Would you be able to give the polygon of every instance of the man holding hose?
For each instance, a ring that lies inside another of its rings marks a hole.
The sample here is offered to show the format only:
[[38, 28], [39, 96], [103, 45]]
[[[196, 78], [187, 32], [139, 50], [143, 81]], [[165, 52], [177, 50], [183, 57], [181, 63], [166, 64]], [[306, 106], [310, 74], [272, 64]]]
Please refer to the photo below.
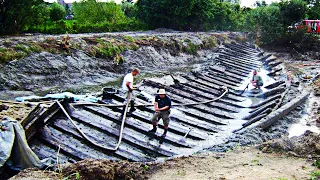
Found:
[[[131, 93], [130, 101], [131, 105], [130, 111], [129, 111], [128, 115], [129, 117], [134, 110], [135, 112], [134, 103], [134, 97], [133, 90], [135, 90], [135, 87], [133, 85], [133, 77], [138, 75], [140, 72], [141, 71], [137, 68], [133, 68], [133, 70], [124, 77], [122, 84], [122, 88], [127, 94], [127, 99], [128, 101], [129, 93]], [[124, 114], [125, 109], [125, 105], [123, 111], [122, 115], [123, 114]]]
[[166, 95], [165, 89], [159, 89], [157, 96], [155, 98], [154, 109], [155, 107], [155, 113], [151, 119], [153, 125], [153, 129], [152, 129], [148, 132], [153, 133], [154, 133], [157, 131], [157, 127], [158, 121], [162, 118], [164, 126], [164, 132], [161, 137], [164, 139], [165, 138], [167, 133], [170, 120], [169, 116], [170, 114], [171, 103], [171, 99]]

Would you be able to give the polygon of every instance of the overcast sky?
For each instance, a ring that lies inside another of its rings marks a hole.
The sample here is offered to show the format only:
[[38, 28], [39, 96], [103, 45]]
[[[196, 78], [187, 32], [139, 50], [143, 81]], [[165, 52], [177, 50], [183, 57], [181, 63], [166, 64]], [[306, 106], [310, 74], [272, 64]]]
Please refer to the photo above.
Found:
[[[257, 0], [240, 0], [240, 5], [243, 6], [252, 7], [256, 1]], [[270, 4], [272, 2], [278, 2], [281, 0], [265, 0], [267, 4]], [[66, 3], [70, 3], [76, 1], [81, 1], [79, 0], [65, 0]], [[43, 1], [52, 2], [56, 2], [56, 0], [45, 0]], [[117, 3], [119, 3], [123, 0], [113, 0]], [[99, 0], [102, 1], [109, 1], [107, 0]]]

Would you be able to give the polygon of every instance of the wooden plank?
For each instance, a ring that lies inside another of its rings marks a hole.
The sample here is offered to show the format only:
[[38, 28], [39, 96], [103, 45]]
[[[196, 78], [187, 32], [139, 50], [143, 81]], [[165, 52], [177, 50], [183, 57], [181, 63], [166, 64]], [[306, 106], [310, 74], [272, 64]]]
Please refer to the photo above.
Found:
[[30, 140], [41, 127], [45, 124], [44, 121], [48, 116], [53, 117], [49, 115], [54, 115], [54, 113], [56, 113], [58, 108], [59, 108], [56, 103], [54, 103], [47, 107], [44, 105], [39, 104], [39, 105], [36, 111], [35, 111], [27, 117], [23, 124], [25, 125], [23, 126], [25, 130], [27, 140]]
[[[112, 155], [115, 154], [122, 158], [123, 159], [127, 159], [133, 161], [150, 161], [155, 160], [147, 156], [146, 156], [144, 152], [139, 149], [124, 142], [122, 142], [117, 151], [113, 152], [114, 151], [107, 151], [98, 147], [94, 149], [99, 149], [104, 153]], [[118, 139], [111, 137], [110, 137], [100, 129], [91, 127], [86, 124], [79, 123], [77, 125], [83, 132], [85, 134], [92, 140], [104, 146], [112, 148], [116, 146]], [[63, 130], [63, 131], [68, 133], [80, 140], [85, 141], [86, 141], [77, 130], [76, 130], [71, 122], [67, 120], [67, 121], [63, 119], [58, 119], [54, 121], [54, 126], [59, 128], [59, 130]], [[90, 146], [90, 143], [86, 143], [89, 144]]]
[[[199, 134], [203, 131], [216, 133], [218, 129], [214, 126], [204, 121], [199, 120], [198, 118], [194, 118], [185, 114], [177, 109], [175, 108], [173, 108], [171, 114], [170, 113], [170, 118], [176, 120], [170, 123], [170, 127], [173, 123], [179, 124], [177, 123], [180, 122], [188, 126], [192, 126], [197, 128], [195, 129], [199, 129]], [[141, 107], [137, 108], [140, 109], [144, 111], [147, 111], [151, 113], [154, 113], [154, 108], [152, 107]], [[145, 103], [147, 102], [140, 99], [137, 99], [134, 101], [140, 104], [141, 103]], [[180, 113], [175, 113], [177, 111]], [[178, 122], [174, 122], [176, 121]], [[194, 132], [193, 130], [192, 132]], [[204, 137], [206, 137], [205, 135]]]
[[50, 137], [40, 136], [39, 137], [42, 141], [46, 142], [49, 145], [56, 148], [60, 147], [61, 152], [62, 152], [67, 155], [77, 159], [83, 160], [88, 158], [101, 159], [120, 160], [120, 158], [115, 156], [110, 156], [103, 153], [89, 146], [85, 143], [76, 139], [70, 135], [64, 133], [53, 128], [54, 127], [49, 127], [50, 133], [51, 131], [51, 135]]
[[[123, 141], [127, 142], [129, 144], [134, 145], [143, 149], [144, 148], [153, 152], [154, 153], [162, 154], [164, 156], [172, 156], [178, 154], [175, 152], [179, 152], [181, 148], [178, 148], [170, 144], [163, 144], [160, 149], [156, 147], [155, 142], [153, 142], [147, 147], [148, 142], [150, 133], [142, 133], [131, 128], [127, 126], [125, 126], [125, 128], [123, 132]], [[116, 137], [119, 136], [119, 129], [117, 129], [113, 128], [117, 126], [121, 123], [117, 124], [113, 122], [98, 115], [89, 112], [83, 111], [76, 111], [76, 112], [73, 116], [74, 119], [78, 121], [86, 123], [96, 127]]]
[[[141, 133], [143, 133], [148, 136], [150, 136], [150, 133], [146, 132], [151, 128], [151, 125], [132, 118], [127, 118], [126, 121], [126, 127], [129, 127]], [[105, 118], [109, 118], [111, 121], [111, 119], [115, 122], [119, 121], [118, 120], [120, 115], [120, 113], [116, 113], [119, 116], [115, 116], [115, 113], [107, 109], [108, 108], [103, 108], [99, 107], [95, 108], [91, 107], [88, 107], [87, 110], [91, 109], [91, 111], [89, 111]], [[165, 141], [175, 146], [180, 147], [189, 148], [195, 146], [195, 143], [190, 143], [192, 142], [187, 143], [183, 143], [179, 142], [179, 138], [176, 138], [176, 135], [172, 133], [168, 133], [170, 134], [167, 134]]]

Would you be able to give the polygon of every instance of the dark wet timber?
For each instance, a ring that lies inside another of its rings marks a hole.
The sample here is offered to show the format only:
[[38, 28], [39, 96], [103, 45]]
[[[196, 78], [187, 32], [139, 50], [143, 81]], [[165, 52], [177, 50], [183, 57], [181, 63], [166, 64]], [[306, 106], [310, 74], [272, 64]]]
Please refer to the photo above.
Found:
[[[280, 81], [265, 85], [265, 92], [254, 96], [260, 100], [253, 103], [247, 103], [248, 97], [235, 92], [249, 77], [252, 70], [263, 66], [267, 69], [273, 70], [278, 68], [279, 63], [269, 55], [265, 55], [253, 46], [245, 43], [232, 43], [220, 48], [216, 58], [208, 60], [210, 64], [203, 71], [191, 72], [178, 76], [185, 80], [175, 85], [168, 85], [150, 80], [144, 80], [138, 88], [144, 93], [137, 92], [136, 104], [150, 104], [146, 106], [136, 106], [137, 110], [133, 112], [131, 116], [126, 118], [123, 134], [123, 138], [118, 150], [112, 151], [101, 148], [87, 141], [78, 131], [71, 122], [62, 112], [56, 105], [51, 106], [46, 114], [42, 107], [40, 115], [34, 115], [23, 125], [29, 129], [27, 134], [30, 146], [41, 159], [49, 157], [57, 160], [57, 152], [59, 148], [59, 159], [60, 163], [78, 161], [86, 158], [120, 160], [139, 161], [152, 161], [160, 157], [169, 157], [186, 154], [190, 154], [207, 147], [223, 143], [223, 136], [256, 122], [267, 115], [279, 100], [284, 90], [284, 82]], [[83, 105], [71, 108], [70, 116], [79, 128], [84, 133], [93, 141], [104, 146], [113, 147], [117, 144], [120, 131], [122, 106], [95, 106]], [[167, 136], [162, 143], [156, 137], [163, 133], [163, 124], [160, 120], [156, 136], [147, 132], [152, 128], [150, 120], [154, 112], [152, 104], [154, 95], [159, 88], [165, 88], [174, 105], [171, 110], [171, 120]], [[122, 95], [114, 94], [108, 99], [102, 100], [98, 103], [107, 104], [123, 104], [125, 99]], [[205, 104], [189, 105], [180, 105], [178, 104], [201, 102], [215, 99], [223, 93], [222, 86], [227, 87], [231, 90], [219, 100]], [[241, 113], [246, 108], [246, 114]], [[185, 140], [181, 140], [186, 135]]]

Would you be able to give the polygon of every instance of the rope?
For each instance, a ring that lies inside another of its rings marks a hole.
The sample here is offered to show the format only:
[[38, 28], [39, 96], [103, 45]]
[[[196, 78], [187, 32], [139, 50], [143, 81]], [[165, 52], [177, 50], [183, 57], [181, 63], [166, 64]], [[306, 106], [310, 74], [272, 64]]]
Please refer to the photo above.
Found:
[[124, 114], [122, 120], [121, 128], [120, 130], [120, 134], [117, 145], [114, 148], [110, 147], [103, 146], [93, 141], [86, 135], [85, 135], [75, 123], [66, 111], [64, 107], [61, 105], [59, 101], [56, 101], [59, 106], [62, 110], [63, 112], [76, 128], [81, 135], [88, 141], [94, 145], [103, 149], [112, 151], [116, 151], [119, 147], [121, 143], [123, 135], [124, 124], [125, 122], [127, 110], [130, 102], [131, 96], [131, 92], [128, 93], [127, 102], [125, 108]]
[[52, 103], [52, 101], [46, 101], [32, 102], [27, 101], [23, 102], [10, 101], [0, 100], [1, 103], [5, 103], [16, 104], [31, 104], [35, 105], [40, 104], [45, 104]]

